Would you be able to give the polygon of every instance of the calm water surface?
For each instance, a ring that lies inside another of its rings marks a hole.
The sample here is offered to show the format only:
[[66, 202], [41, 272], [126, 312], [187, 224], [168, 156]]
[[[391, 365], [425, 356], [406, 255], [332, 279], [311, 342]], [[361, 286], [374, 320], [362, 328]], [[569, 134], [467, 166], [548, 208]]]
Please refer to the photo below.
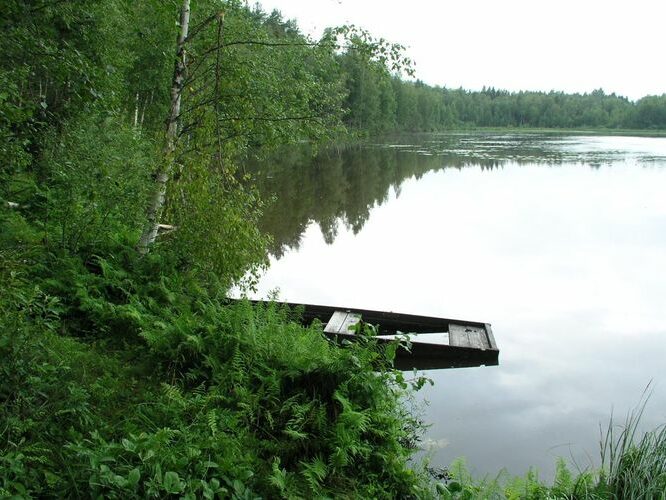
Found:
[[458, 456], [465, 456], [476, 475], [495, 474], [502, 468], [518, 475], [535, 465], [546, 478], [551, 476], [557, 456], [565, 457], [583, 468], [599, 462], [599, 425], [606, 426], [611, 410], [621, 419], [637, 402], [650, 380], [654, 390], [643, 421], [646, 428], [666, 422], [666, 138], [598, 137], [525, 134], [456, 134], [409, 137], [311, 156], [296, 150], [260, 167], [260, 189], [277, 197], [263, 224], [275, 239], [270, 268], [261, 279], [256, 297], [264, 298], [277, 288], [282, 300], [347, 306], [490, 322], [500, 349], [500, 366], [430, 371], [435, 386], [419, 393], [426, 402], [424, 417], [431, 425], [425, 442], [435, 464], [445, 465]]

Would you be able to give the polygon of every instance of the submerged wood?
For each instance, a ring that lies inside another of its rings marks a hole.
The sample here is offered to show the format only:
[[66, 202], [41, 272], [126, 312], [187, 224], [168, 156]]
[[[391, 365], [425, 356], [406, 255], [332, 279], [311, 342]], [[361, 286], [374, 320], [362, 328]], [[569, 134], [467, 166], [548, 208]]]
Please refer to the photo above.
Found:
[[[377, 339], [380, 343], [389, 342], [399, 335], [408, 334], [412, 349], [399, 348], [396, 354], [395, 367], [402, 370], [421, 369], [436, 369], [499, 365], [499, 351], [490, 324], [478, 322], [351, 308], [307, 304], [281, 303], [290, 307], [302, 309], [301, 321], [308, 326], [316, 319], [324, 325], [323, 333], [330, 338], [341, 340], [355, 340], [359, 338], [354, 331], [354, 325], [361, 321], [378, 327]], [[251, 301], [258, 304], [263, 301]]]

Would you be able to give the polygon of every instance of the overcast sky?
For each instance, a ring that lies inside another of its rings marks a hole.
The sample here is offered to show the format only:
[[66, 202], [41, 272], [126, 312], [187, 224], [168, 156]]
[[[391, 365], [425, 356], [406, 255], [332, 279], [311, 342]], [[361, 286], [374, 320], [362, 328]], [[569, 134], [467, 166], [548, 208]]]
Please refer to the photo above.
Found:
[[259, 0], [265, 10], [279, 9], [286, 18], [296, 19], [304, 32], [318, 37], [324, 27], [351, 23], [368, 30], [373, 34], [407, 46], [407, 53], [416, 62], [416, 76], [429, 84], [480, 90], [483, 85], [512, 90], [562, 90], [568, 92], [587, 92], [599, 88], [635, 99], [645, 95], [666, 93], [666, 68], [664, 50], [666, 46], [666, 0], [550, 0]]

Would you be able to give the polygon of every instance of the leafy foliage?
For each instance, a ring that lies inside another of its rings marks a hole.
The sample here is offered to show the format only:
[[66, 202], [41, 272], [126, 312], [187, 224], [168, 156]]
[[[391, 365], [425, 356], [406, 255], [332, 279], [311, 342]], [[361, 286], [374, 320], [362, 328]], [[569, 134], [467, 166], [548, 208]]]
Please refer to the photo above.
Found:
[[66, 123], [63, 133], [46, 148], [43, 161], [48, 168], [50, 178], [46, 188], [44, 210], [48, 233], [54, 245], [76, 252], [82, 247], [95, 248], [101, 240], [108, 239], [127, 228], [135, 230], [141, 225], [143, 218], [143, 208], [155, 155], [153, 146], [117, 115], [101, 117], [94, 113], [88, 114], [84, 113]]
[[322, 336], [318, 324], [306, 329], [293, 322], [296, 312], [274, 305], [257, 307], [241, 302], [233, 306], [203, 290], [197, 282], [173, 274], [157, 283], [151, 282], [152, 266], [170, 269], [156, 254], [139, 260], [130, 250], [115, 249], [120, 262], [97, 258], [88, 271], [75, 259], [47, 260], [51, 277], [32, 289], [27, 285], [29, 272], [13, 270], [12, 294], [4, 293], [2, 325], [3, 387], [0, 410], [3, 438], [0, 472], [5, 494], [73, 496], [81, 493], [124, 498], [176, 494], [188, 496], [310, 496], [345, 491], [360, 496], [387, 497], [413, 495], [422, 480], [408, 469], [411, 417], [399, 401], [407, 388], [390, 368], [393, 350], [380, 350], [369, 337], [367, 342], [338, 347]]

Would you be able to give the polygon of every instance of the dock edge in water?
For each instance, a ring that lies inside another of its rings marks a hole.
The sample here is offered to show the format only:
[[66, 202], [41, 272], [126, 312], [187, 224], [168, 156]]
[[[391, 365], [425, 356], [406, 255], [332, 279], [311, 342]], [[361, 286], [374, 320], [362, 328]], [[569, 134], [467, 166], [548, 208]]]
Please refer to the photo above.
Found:
[[[276, 303], [303, 310], [301, 320], [303, 324], [309, 325], [317, 318], [324, 326], [324, 334], [330, 338], [354, 340], [358, 337], [349, 329], [361, 319], [366, 323], [378, 326], [378, 342], [388, 342], [400, 334], [410, 334], [411, 350], [399, 349], [396, 354], [395, 367], [400, 370], [424, 370], [499, 365], [499, 351], [490, 324], [470, 321], [343, 307], [281, 302]], [[250, 301], [256, 304], [265, 301]]]

